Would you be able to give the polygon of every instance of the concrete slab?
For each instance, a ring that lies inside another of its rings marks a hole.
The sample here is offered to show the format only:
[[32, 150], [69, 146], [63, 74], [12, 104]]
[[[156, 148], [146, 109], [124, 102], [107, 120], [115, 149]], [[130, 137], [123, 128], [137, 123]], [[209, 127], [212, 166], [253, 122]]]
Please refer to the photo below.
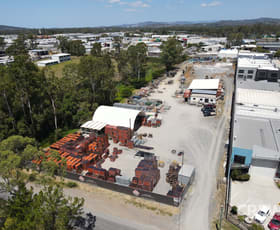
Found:
[[270, 209], [272, 214], [266, 221], [264, 225], [266, 227], [272, 216], [275, 212], [280, 211], [280, 189], [276, 185], [273, 179], [275, 173], [275, 169], [259, 167], [251, 166], [250, 171], [251, 179], [247, 182], [232, 182], [231, 199], [231, 205], [237, 206], [239, 214], [248, 215], [246, 216], [253, 217], [261, 206], [268, 206]]

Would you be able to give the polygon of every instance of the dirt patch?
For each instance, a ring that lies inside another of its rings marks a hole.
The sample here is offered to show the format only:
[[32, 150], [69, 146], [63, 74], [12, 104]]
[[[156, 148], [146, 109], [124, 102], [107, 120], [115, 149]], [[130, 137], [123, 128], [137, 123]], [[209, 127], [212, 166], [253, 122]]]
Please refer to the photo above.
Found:
[[[93, 186], [79, 182], [75, 181], [78, 185], [80, 190], [104, 196], [104, 198], [120, 200], [126, 204], [129, 204], [142, 209], [150, 210], [157, 214], [157, 215], [161, 215], [165, 216], [166, 215], [171, 216], [175, 215], [179, 213], [179, 209], [176, 207], [171, 206], [152, 201], [143, 199], [144, 198], [139, 198], [128, 195], [110, 190], [104, 189], [99, 187]], [[66, 181], [70, 181], [72, 180], [68, 180]]]

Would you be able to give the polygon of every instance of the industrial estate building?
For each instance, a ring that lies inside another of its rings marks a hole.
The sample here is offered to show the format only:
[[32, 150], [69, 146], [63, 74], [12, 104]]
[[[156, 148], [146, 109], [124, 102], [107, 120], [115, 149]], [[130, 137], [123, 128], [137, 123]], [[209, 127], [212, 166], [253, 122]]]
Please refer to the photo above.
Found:
[[258, 53], [254, 53], [240, 52], [239, 54], [237, 72], [237, 77], [240, 79], [251, 79], [256, 81], [265, 80], [276, 82], [280, 77], [280, 73], [279, 68], [276, 68], [275, 64], [273, 64], [271, 59], [269, 59], [267, 55]]
[[[270, 60], [263, 54], [252, 54], [241, 55], [238, 59], [238, 63], [236, 75], [236, 92], [234, 108], [233, 127], [232, 153], [231, 158], [231, 162], [232, 168], [245, 168], [249, 169], [251, 165], [275, 168], [278, 166], [280, 159], [280, 98], [279, 69], [272, 65]], [[263, 71], [266, 77], [261, 78]]]
[[42, 67], [44, 67], [57, 64], [67, 61], [71, 60], [71, 58], [70, 54], [62, 53], [58, 54], [55, 54], [51, 56], [51, 59], [44, 60], [36, 62], [37, 66]]
[[55, 54], [51, 56], [51, 59], [58, 62], [59, 63], [71, 60], [71, 58], [70, 54], [65, 53], [61, 53], [59, 54]]
[[185, 100], [189, 102], [191, 104], [216, 104], [217, 96], [221, 95], [222, 87], [219, 79], [196, 79], [192, 81], [192, 82], [185, 93]]

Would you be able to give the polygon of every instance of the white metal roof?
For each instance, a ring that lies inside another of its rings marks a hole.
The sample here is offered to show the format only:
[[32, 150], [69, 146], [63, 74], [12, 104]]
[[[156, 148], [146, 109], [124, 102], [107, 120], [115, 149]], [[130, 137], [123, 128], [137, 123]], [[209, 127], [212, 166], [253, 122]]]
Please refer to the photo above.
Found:
[[207, 90], [211, 89], [213, 90], [217, 90], [219, 86], [219, 79], [195, 79], [195, 81], [194, 79], [188, 89], [202, 89]]
[[55, 60], [49, 59], [45, 60], [44, 60], [36, 62], [38, 64], [42, 64], [55, 63], [59, 63]]
[[263, 58], [263, 56], [257, 55], [254, 56], [250, 57], [242, 57], [238, 59], [238, 68], [251, 68], [258, 69], [269, 70], [278, 71], [279, 69], [275, 67], [275, 65], [271, 62], [272, 61], [266, 58]]
[[239, 103], [245, 104], [260, 105], [275, 107], [280, 107], [280, 92], [274, 91], [259, 90], [249, 89], [238, 88], [237, 91], [237, 98], [236, 102]]
[[195, 168], [193, 166], [188, 164], [184, 164], [179, 171], [179, 175], [185, 176], [187, 177], [191, 177], [193, 175]]
[[109, 125], [116, 126], [121, 126], [129, 128], [134, 129], [135, 121], [137, 117], [141, 112], [140, 110], [130, 109], [117, 107], [109, 106], [99, 106], [94, 113], [92, 121], [95, 122], [101, 122]]
[[103, 129], [106, 125], [106, 123], [97, 121], [91, 121], [93, 120], [89, 121], [85, 123], [81, 126], [81, 128], [85, 128], [95, 130], [99, 130]]
[[52, 55], [52, 57], [56, 57], [65, 56], [70, 56], [70, 54], [66, 53], [58, 53], [60, 54], [56, 54]]

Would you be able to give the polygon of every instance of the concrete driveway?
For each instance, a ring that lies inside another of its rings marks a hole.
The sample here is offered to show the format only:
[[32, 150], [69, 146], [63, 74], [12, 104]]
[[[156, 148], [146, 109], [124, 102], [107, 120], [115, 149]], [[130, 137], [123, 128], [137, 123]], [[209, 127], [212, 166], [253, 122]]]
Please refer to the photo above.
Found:
[[270, 220], [276, 211], [280, 212], [280, 189], [278, 188], [273, 180], [275, 173], [275, 169], [251, 166], [250, 171], [251, 179], [247, 182], [232, 182], [231, 189], [231, 205], [234, 205], [238, 207], [239, 214], [248, 215], [246, 216], [253, 217], [261, 206], [266, 206], [270, 208], [271, 214], [264, 224], [265, 228], [268, 229], [267, 225]]

